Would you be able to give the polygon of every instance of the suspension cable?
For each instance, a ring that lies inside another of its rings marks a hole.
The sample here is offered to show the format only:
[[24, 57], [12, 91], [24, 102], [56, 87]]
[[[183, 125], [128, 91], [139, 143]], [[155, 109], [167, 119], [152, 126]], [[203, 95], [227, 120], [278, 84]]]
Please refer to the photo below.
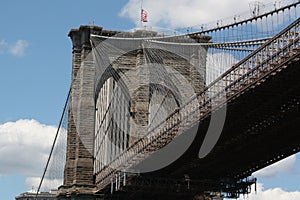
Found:
[[63, 110], [59, 123], [54, 140], [50, 151], [49, 157], [48, 157], [46, 165], [41, 179], [36, 193], [35, 195], [35, 199], [37, 199], [39, 193], [44, 179], [49, 165], [56, 143], [63, 120], [63, 119], [65, 115], [66, 110], [68, 106], [68, 104], [70, 97], [71, 91], [71, 87], [70, 87]]

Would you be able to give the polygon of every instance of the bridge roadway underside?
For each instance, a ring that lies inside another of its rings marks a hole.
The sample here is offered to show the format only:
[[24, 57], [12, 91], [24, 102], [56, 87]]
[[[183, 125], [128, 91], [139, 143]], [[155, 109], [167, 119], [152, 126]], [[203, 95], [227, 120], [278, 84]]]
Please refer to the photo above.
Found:
[[[210, 117], [204, 120], [200, 123], [196, 137], [189, 149], [177, 160], [170, 165], [158, 171], [142, 174], [137, 178], [130, 180], [124, 190], [126, 194], [130, 199], [139, 198], [159, 196], [163, 199], [161, 195], [164, 194], [172, 198], [171, 194], [180, 195], [186, 199], [200, 193], [207, 191], [225, 191], [225, 183], [235, 183], [239, 180], [248, 177], [254, 172], [260, 169], [300, 151], [300, 141], [300, 64], [299, 59], [287, 65], [288, 67], [277, 73], [268, 77], [264, 82], [248, 90], [231, 101], [227, 102], [227, 111], [225, 124], [221, 136], [213, 149], [205, 158], [199, 159], [198, 154], [209, 124]], [[173, 184], [169, 180], [183, 180], [186, 173], [190, 179], [190, 188], [185, 190], [178, 190], [178, 184]], [[122, 196], [122, 192], [118, 193]], [[123, 197], [120, 199], [127, 199]]]
[[227, 104], [227, 111], [225, 124], [220, 138], [213, 150], [204, 159], [198, 159], [197, 156], [209, 123], [209, 119], [207, 119], [199, 125], [197, 136], [190, 149], [178, 160], [170, 166], [156, 173], [161, 175], [165, 174], [169, 174], [173, 177], [183, 177], [183, 174], [189, 174], [191, 179], [213, 179], [215, 180], [225, 178], [244, 178], [250, 176], [253, 172], [280, 160], [288, 156], [299, 152], [300, 140], [300, 62], [298, 61], [290, 65], [285, 69], [273, 76], [271, 76], [264, 82], [250, 89], [232, 101]]

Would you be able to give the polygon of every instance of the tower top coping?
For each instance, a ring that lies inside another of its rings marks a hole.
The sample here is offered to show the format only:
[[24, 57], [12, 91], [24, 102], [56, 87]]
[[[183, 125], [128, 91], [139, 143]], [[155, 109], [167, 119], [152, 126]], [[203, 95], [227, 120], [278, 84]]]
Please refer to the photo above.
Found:
[[[104, 30], [103, 27], [99, 26], [89, 25], [81, 25], [80, 27], [75, 29], [71, 29], [68, 35], [69, 37], [73, 38], [77, 36], [81, 37], [81, 39], [83, 35], [87, 39], [88, 39], [90, 34], [109, 37], [113, 36], [118, 35], [118, 37], [131, 38], [156, 37], [162, 37], [162, 35], [158, 32], [151, 30], [136, 30], [132, 32], [122, 31], [108, 30]], [[206, 42], [210, 40], [211, 38], [210, 36], [206, 36], [198, 34], [188, 34], [184, 35], [174, 35], [174, 38], [178, 38], [180, 41], [180, 38], [186, 38], [188, 37], [195, 40], [195, 42]], [[171, 35], [164, 35], [165, 36], [168, 37]]]

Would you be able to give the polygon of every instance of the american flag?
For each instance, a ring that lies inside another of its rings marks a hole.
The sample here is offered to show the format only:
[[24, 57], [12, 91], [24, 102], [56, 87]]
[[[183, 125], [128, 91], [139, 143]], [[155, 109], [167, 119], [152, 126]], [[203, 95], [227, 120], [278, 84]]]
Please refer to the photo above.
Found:
[[147, 13], [143, 8], [141, 11], [141, 21], [143, 22], [147, 22]]

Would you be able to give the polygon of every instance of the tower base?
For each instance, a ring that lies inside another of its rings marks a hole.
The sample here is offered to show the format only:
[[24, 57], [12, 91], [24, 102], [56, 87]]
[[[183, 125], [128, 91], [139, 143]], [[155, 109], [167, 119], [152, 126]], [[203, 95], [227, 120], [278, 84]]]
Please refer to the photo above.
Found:
[[70, 186], [63, 186], [65, 185], [60, 186], [58, 191], [57, 198], [59, 200], [103, 200], [103, 196], [100, 194], [96, 194], [94, 193], [95, 189], [94, 185], [84, 185], [74, 184]]

